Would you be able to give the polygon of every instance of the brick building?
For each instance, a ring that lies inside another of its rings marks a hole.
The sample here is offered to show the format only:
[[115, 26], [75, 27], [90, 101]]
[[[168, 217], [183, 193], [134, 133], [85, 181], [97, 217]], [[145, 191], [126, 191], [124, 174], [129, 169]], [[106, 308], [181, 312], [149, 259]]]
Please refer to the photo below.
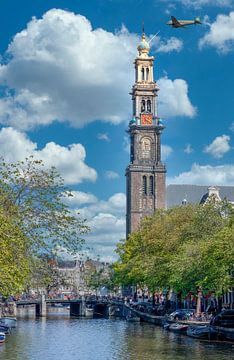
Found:
[[157, 93], [159, 89], [153, 77], [153, 71], [154, 57], [149, 56], [150, 45], [145, 38], [144, 32], [141, 41], [138, 47], [138, 56], [135, 60], [135, 83], [132, 88], [133, 117], [129, 124], [128, 132], [130, 137], [130, 163], [126, 170], [127, 200], [126, 233], [128, 234], [137, 230], [142, 217], [153, 214], [156, 209], [165, 207], [165, 184], [166, 170], [165, 166], [161, 161], [161, 134], [164, 128], [162, 121], [158, 118], [157, 103]]

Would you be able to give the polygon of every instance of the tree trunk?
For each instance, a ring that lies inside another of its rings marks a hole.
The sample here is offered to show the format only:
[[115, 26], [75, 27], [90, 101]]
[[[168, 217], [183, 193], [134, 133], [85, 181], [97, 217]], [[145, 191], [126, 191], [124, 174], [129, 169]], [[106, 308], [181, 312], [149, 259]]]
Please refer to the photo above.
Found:
[[202, 297], [203, 297], [202, 293], [202, 289], [200, 287], [198, 290], [197, 301], [196, 312], [196, 316], [201, 316], [201, 311]]

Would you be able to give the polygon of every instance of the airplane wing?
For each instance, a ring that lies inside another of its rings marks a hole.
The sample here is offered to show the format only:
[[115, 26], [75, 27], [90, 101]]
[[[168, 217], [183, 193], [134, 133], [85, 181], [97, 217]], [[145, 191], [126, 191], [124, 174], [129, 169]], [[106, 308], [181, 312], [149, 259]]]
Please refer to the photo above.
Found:
[[182, 27], [183, 25], [173, 16], [171, 16], [172, 24], [174, 27]]

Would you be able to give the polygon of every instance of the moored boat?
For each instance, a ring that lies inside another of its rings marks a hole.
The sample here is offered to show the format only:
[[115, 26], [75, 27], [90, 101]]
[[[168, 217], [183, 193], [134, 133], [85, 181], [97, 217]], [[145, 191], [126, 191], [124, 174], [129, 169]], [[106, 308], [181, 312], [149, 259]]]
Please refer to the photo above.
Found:
[[0, 344], [5, 342], [6, 336], [4, 332], [0, 332]]
[[234, 328], [220, 327], [212, 326], [212, 329], [216, 332], [217, 336], [217, 338], [221, 340], [234, 341]]
[[207, 340], [215, 339], [216, 337], [216, 331], [214, 331], [210, 326], [206, 326], [207, 325], [203, 326], [189, 326], [187, 330], [187, 335], [194, 338], [203, 339], [209, 339]]
[[188, 325], [184, 324], [175, 323], [171, 324], [170, 323], [168, 330], [175, 332], [182, 333], [186, 333], [187, 329], [188, 329]]
[[127, 315], [126, 318], [127, 321], [132, 322], [140, 322], [140, 317], [129, 315]]
[[2, 317], [4, 318], [0, 318], [0, 325], [5, 325], [11, 328], [12, 328], [16, 327], [17, 319], [12, 317]]
[[4, 325], [0, 325], [0, 332], [2, 333], [9, 334], [10, 332], [10, 328], [8, 326]]

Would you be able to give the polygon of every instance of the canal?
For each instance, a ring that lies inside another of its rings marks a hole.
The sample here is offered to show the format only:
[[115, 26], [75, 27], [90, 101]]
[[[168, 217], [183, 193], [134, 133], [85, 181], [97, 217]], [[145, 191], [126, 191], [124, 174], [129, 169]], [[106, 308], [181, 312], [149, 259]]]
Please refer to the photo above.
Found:
[[233, 355], [234, 345], [221, 343], [211, 343], [192, 339], [185, 336], [173, 334], [165, 331], [161, 328], [147, 323], [132, 323], [122, 320], [96, 319], [71, 319], [67, 317], [62, 317], [50, 316], [50, 318], [31, 319], [26, 320], [22, 319], [18, 321], [18, 325], [7, 338], [6, 343], [0, 346], [0, 360], [7, 360], [117, 360], [178, 360], [182, 359], [197, 360], [228, 360], [234, 359]]

